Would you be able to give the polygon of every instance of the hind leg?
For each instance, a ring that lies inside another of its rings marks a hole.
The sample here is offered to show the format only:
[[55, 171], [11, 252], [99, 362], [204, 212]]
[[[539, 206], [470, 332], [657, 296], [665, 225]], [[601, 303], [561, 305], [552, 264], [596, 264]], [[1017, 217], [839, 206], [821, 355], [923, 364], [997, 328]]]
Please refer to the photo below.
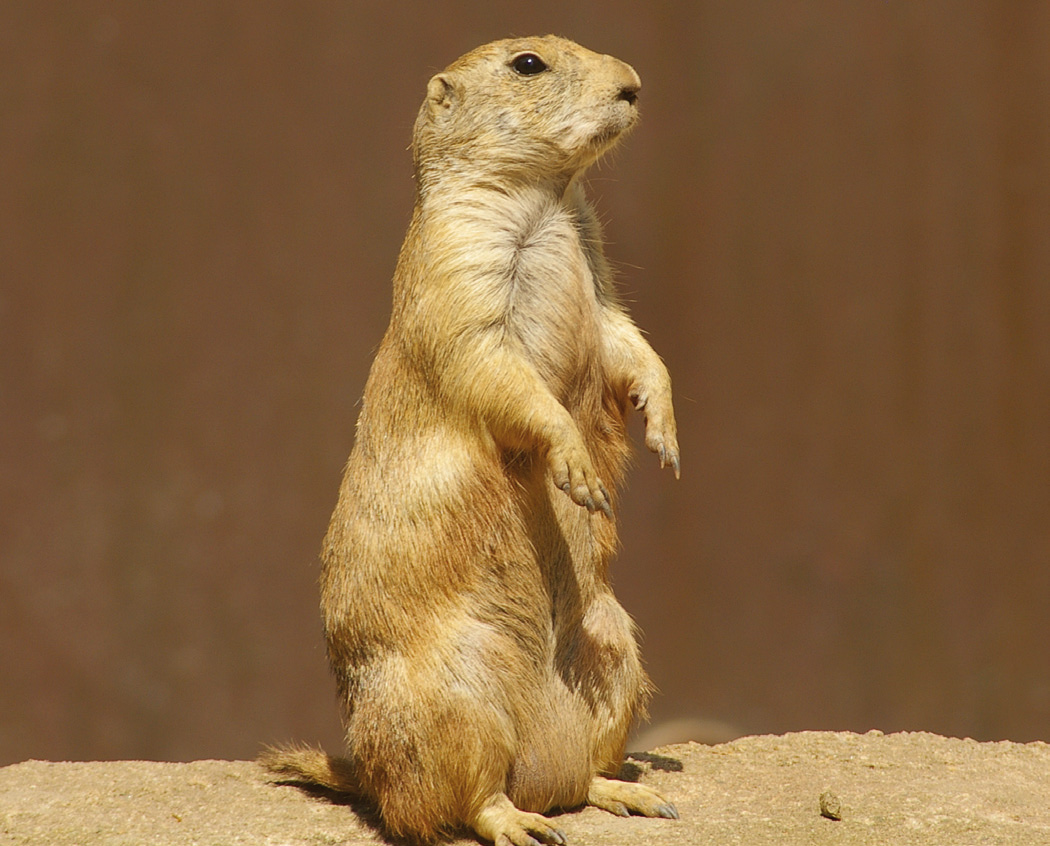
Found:
[[509, 770], [513, 737], [512, 725], [499, 708], [479, 706], [479, 699], [463, 684], [456, 686], [447, 674], [448, 664], [438, 656], [433, 661], [408, 661], [399, 656], [390, 656], [362, 670], [355, 695], [347, 708], [347, 742], [363, 793], [375, 802], [389, 834], [427, 842], [470, 822], [491, 798], [505, 789], [506, 775]]
[[[592, 713], [594, 729], [592, 755], [594, 772], [614, 775], [620, 768], [627, 737], [631, 724], [644, 709], [649, 690], [649, 683], [640, 662], [632, 621], [610, 592], [593, 602], [585, 615], [575, 657], [583, 672], [594, 681], [593, 688], [601, 692]], [[677, 819], [678, 813], [674, 806], [655, 791], [644, 785], [596, 775], [589, 783], [586, 803], [620, 816], [638, 815]]]
[[[426, 841], [467, 825], [483, 837], [505, 846], [534, 846], [538, 843], [563, 844], [563, 836], [543, 816], [518, 809], [508, 797], [509, 780], [520, 752], [522, 717], [515, 703], [524, 690], [535, 698], [538, 688], [521, 668], [528, 665], [519, 657], [512, 660], [515, 648], [486, 624], [450, 616], [424, 642], [429, 648], [407, 657], [391, 653], [357, 672], [352, 694], [347, 697], [347, 733], [350, 750], [364, 792], [375, 801], [390, 833]], [[543, 811], [548, 806], [525, 797], [521, 804], [533, 811]]]

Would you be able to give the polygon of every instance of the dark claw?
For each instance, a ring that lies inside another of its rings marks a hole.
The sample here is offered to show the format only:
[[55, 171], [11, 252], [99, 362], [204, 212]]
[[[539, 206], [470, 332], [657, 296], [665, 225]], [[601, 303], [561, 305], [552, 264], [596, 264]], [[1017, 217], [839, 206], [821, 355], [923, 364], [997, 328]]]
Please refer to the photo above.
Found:
[[678, 456], [674, 456], [671, 460], [670, 464], [675, 473], [676, 479], [680, 478], [680, 462]]
[[603, 499], [601, 506], [600, 505], [601, 510], [607, 517], [612, 518], [611, 498], [604, 484], [599, 483], [599, 489], [602, 495]]
[[655, 810], [657, 815], [662, 818], [679, 820], [680, 819], [678, 811], [673, 804], [668, 803], [658, 806]]
[[567, 841], [566, 837], [562, 831], [557, 829], [552, 829], [548, 836], [550, 841], [559, 846], [567, 846], [568, 841]]
[[566, 493], [570, 493], [571, 487], [570, 483], [567, 481], [560, 486], [561, 490]]

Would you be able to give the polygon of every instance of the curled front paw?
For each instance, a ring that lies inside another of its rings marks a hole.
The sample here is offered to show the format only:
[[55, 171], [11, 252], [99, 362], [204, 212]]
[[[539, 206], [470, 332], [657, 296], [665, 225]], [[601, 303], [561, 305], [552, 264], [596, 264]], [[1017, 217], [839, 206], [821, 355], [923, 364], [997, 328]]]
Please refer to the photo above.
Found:
[[654, 389], [650, 392], [643, 385], [637, 384], [631, 391], [629, 396], [635, 408], [646, 416], [646, 447], [658, 457], [660, 467], [670, 467], [674, 472], [674, 479], [680, 479], [681, 467], [678, 457], [678, 428], [674, 421], [674, 407], [671, 402], [671, 388], [669, 382], [666, 386]]
[[611, 500], [608, 491], [596, 472], [586, 450], [582, 444], [561, 448], [551, 448], [549, 455], [550, 468], [554, 484], [567, 494], [577, 504], [586, 508], [591, 512], [602, 511], [608, 518], [612, 516]]
[[648, 449], [656, 454], [659, 458], [661, 468], [671, 467], [675, 474], [676, 478], [680, 478], [680, 466], [679, 449], [673, 419], [670, 427], [665, 426], [660, 428], [655, 427], [651, 420], [647, 421], [645, 442]]
[[630, 393], [630, 398], [636, 409], [644, 413], [646, 427], [645, 442], [647, 448], [659, 457], [661, 468], [670, 467], [674, 470], [676, 478], [680, 478], [680, 462], [676, 423], [669, 389], [657, 391], [651, 397], [643, 388], [638, 387]]

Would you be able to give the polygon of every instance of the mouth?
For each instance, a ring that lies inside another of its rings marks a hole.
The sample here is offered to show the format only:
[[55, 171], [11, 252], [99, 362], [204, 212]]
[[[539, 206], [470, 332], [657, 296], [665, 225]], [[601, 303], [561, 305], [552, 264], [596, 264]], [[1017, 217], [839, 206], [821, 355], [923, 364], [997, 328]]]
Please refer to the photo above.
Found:
[[592, 163], [600, 158], [634, 127], [638, 119], [638, 111], [635, 105], [637, 97], [636, 91], [625, 89], [623, 93], [607, 104], [607, 110], [587, 128], [585, 134], [578, 136], [576, 141], [568, 146], [576, 147], [588, 162]]
[[595, 157], [599, 157], [615, 144], [631, 127], [633, 120], [630, 120], [623, 123], [606, 126], [592, 136], [589, 145]]

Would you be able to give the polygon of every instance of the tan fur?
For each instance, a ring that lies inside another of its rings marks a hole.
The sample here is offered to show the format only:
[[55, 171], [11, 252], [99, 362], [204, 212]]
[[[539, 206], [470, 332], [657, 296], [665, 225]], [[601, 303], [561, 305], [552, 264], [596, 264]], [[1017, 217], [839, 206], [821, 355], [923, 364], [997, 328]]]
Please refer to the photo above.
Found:
[[[649, 696], [631, 621], [611, 592], [606, 569], [617, 544], [614, 508], [628, 450], [624, 417], [631, 404], [645, 413], [647, 446], [678, 474], [678, 449], [668, 372], [615, 298], [599, 225], [580, 184], [581, 173], [636, 122], [637, 74], [627, 64], [551, 36], [500, 41], [475, 49], [431, 80], [413, 132], [418, 199], [395, 273], [391, 322], [372, 367], [340, 496], [323, 546], [322, 609], [330, 658], [344, 709], [349, 758], [332, 760], [319, 751], [272, 754], [269, 767], [374, 800], [390, 833], [426, 841], [463, 825], [498, 843], [563, 842], [560, 833], [538, 813], [590, 803], [618, 813], [675, 816], [674, 808], [648, 788], [607, 779], [620, 769], [627, 732]], [[525, 52], [540, 57], [548, 70], [524, 76], [512, 65]]]
[[343, 758], [331, 757], [319, 749], [305, 745], [297, 744], [279, 747], [268, 747], [258, 756], [257, 761], [276, 775], [289, 777], [294, 780], [303, 780], [339, 793], [356, 793], [356, 778], [349, 762]]

